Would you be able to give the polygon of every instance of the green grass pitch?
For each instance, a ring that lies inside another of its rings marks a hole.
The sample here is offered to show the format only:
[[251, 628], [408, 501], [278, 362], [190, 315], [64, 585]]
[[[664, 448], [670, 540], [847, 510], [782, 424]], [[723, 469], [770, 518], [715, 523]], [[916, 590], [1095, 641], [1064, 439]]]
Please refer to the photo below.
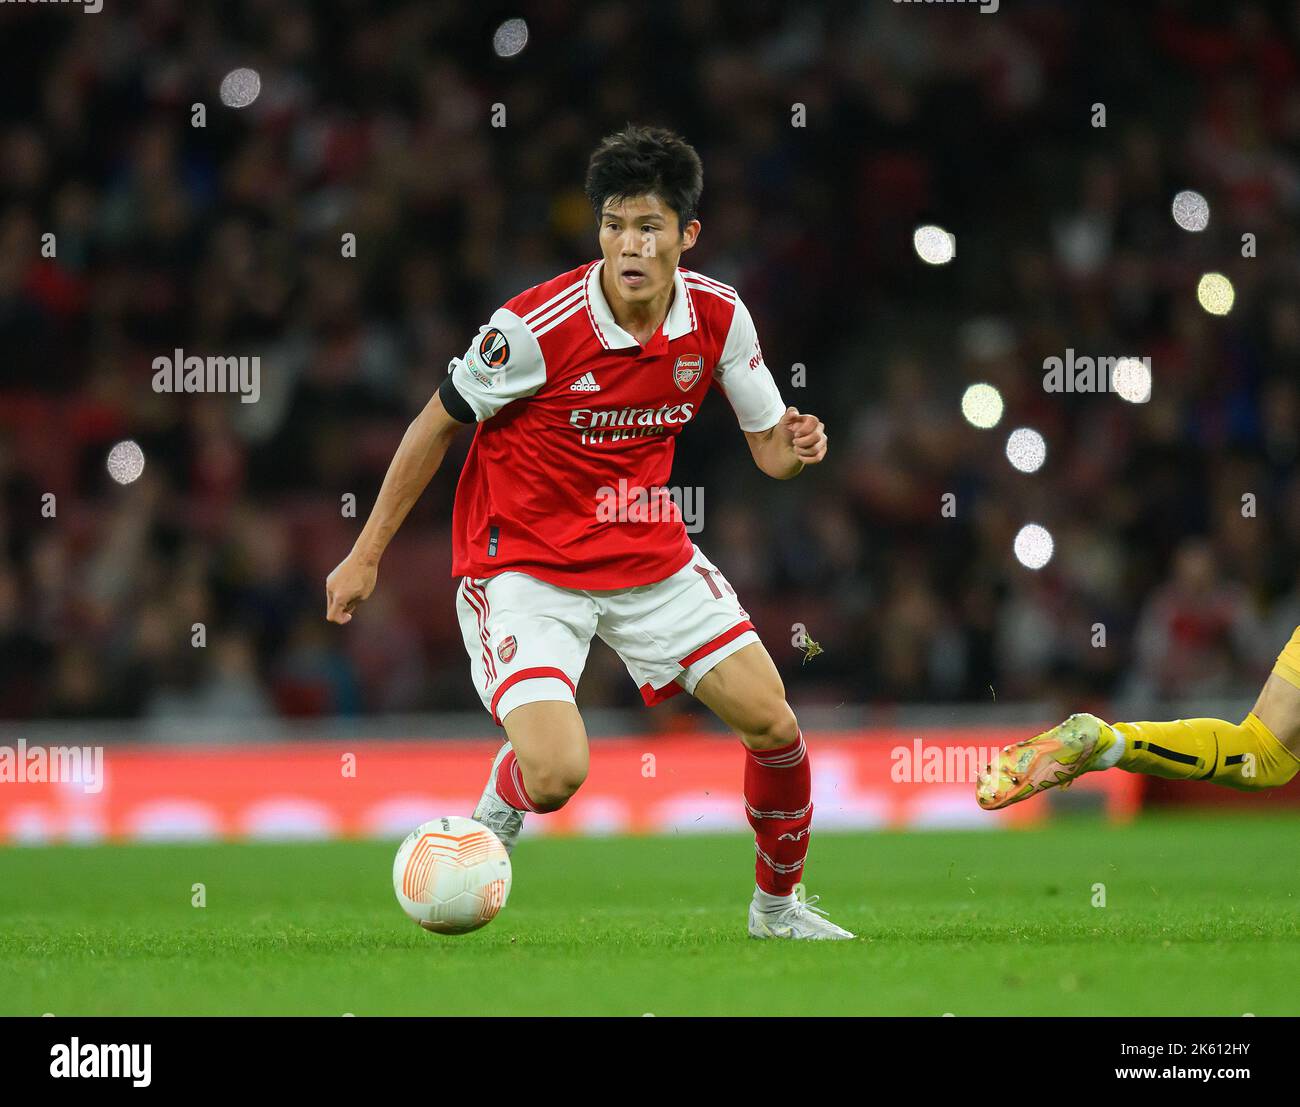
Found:
[[[745, 910], [752, 884], [752, 843], [744, 836], [525, 840], [516, 852], [514, 887], [505, 913], [481, 931], [457, 938], [426, 934], [403, 916], [391, 892], [390, 866], [397, 843], [12, 848], [0, 850], [0, 1015], [225, 1014], [404, 1015], [501, 1014], [749, 1014], [1004, 1015], [1008, 1014], [1295, 1015], [1300, 1008], [1294, 983], [1300, 976], [1299, 817], [1253, 813], [1213, 817], [1149, 817], [1127, 828], [1066, 819], [1040, 831], [814, 834], [807, 881], [834, 919], [860, 934], [855, 943], [756, 942], [745, 937]], [[194, 883], [206, 885], [207, 907], [190, 906]], [[1095, 884], [1105, 884], [1105, 907], [1093, 906]]]

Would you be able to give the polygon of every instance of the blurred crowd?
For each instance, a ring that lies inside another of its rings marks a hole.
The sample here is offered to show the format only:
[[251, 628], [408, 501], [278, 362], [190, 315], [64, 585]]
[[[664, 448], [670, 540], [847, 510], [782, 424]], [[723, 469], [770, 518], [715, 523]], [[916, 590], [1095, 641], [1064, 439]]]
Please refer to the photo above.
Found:
[[[826, 420], [832, 458], [791, 483], [771, 483], [755, 470], [725, 400], [716, 395], [679, 442], [673, 483], [704, 487], [702, 546], [736, 586], [799, 704], [1145, 699], [1250, 693], [1300, 619], [1300, 4], [1007, 4], [991, 15], [969, 5], [669, 2], [521, 5], [530, 40], [516, 57], [493, 52], [494, 12], [452, 2], [144, 0], [92, 16], [66, 5], [5, 5], [0, 12], [7, 90], [0, 112], [0, 715], [11, 718], [231, 718], [478, 709], [454, 614], [448, 523], [465, 434], [388, 551], [375, 596], [346, 629], [324, 623], [324, 576], [350, 549], [403, 431], [493, 309], [516, 292], [599, 255], [581, 181], [591, 148], [629, 120], [671, 125], [696, 145], [706, 165], [701, 239], [684, 263], [740, 289], [786, 400]], [[261, 358], [261, 399], [154, 392], [152, 360], [174, 351]], [[1151, 402], [1043, 390], [1044, 360], [1076, 354], [1151, 357]], [[640, 702], [617, 657], [594, 646], [578, 702], [613, 707]], [[976, 380], [998, 387], [1007, 409], [997, 428], [980, 430], [962, 419], [960, 396]], [[913, 227], [932, 219], [956, 234], [956, 260], [931, 268], [912, 252]], [[1006, 433], [1022, 425], [1046, 437], [1047, 464], [1028, 475], [1007, 463]], [[1038, 572], [1015, 560], [1013, 537], [1030, 520], [1052, 532], [1055, 556]], [[1225, 319], [1197, 305], [1196, 280], [1211, 269], [1231, 278], [1238, 300]], [[129, 437], [144, 449], [144, 476], [119, 487], [104, 468], [111, 445]], [[1209, 229], [1189, 234], [1170, 218], [1171, 197], [1185, 187], [1209, 199]], [[237, 111], [217, 97], [223, 75], [243, 66], [261, 75], [260, 97]], [[803, 631], [823, 652], [805, 660]]]

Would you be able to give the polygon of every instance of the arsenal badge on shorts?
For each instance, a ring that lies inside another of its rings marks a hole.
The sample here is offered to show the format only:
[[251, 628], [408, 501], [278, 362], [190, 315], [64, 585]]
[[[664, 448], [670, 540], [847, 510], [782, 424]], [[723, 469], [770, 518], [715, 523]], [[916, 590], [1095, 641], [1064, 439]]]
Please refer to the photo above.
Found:
[[512, 635], [505, 638], [500, 644], [497, 651], [498, 656], [502, 663], [509, 663], [516, 654], [517, 646], [516, 638]]
[[698, 381], [702, 375], [703, 363], [702, 355], [680, 355], [676, 361], [673, 374], [674, 382], [681, 391], [688, 392]]

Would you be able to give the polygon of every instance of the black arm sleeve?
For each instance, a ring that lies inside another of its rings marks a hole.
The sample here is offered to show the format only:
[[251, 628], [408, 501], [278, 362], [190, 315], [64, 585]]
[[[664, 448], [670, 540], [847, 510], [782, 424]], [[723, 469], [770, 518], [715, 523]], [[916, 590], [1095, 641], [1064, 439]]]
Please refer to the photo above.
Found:
[[452, 376], [448, 373], [439, 388], [439, 394], [443, 407], [451, 417], [462, 423], [471, 424], [477, 422], [476, 417], [471, 407], [455, 388]]

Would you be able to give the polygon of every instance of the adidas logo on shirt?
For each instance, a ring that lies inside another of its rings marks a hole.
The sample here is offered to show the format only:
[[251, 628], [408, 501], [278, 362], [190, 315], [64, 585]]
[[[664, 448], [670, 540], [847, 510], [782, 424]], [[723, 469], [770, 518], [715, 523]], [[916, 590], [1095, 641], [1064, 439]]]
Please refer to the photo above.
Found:
[[600, 391], [600, 386], [596, 381], [592, 372], [587, 372], [570, 386], [571, 391], [588, 392]]

